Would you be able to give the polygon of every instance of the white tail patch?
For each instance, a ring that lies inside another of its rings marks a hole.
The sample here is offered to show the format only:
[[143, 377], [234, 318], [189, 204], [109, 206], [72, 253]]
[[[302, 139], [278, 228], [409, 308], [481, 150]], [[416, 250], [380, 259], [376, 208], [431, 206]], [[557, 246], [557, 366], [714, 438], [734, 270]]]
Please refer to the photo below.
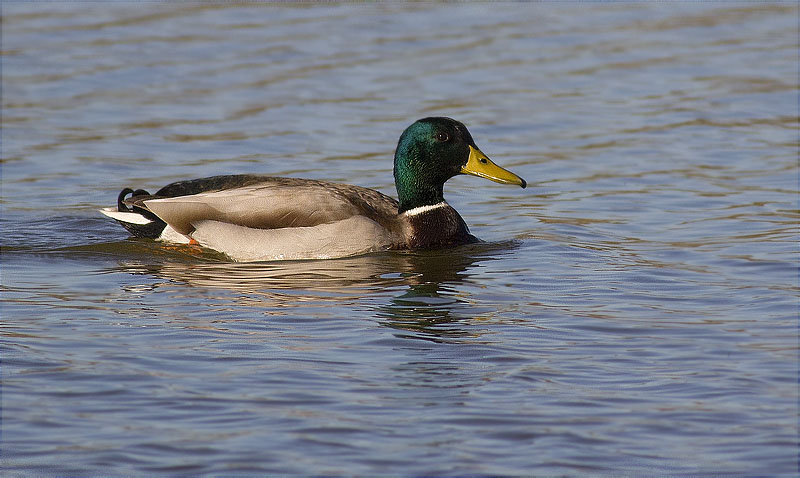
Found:
[[114, 207], [107, 207], [99, 210], [102, 214], [119, 221], [133, 224], [144, 225], [151, 223], [152, 221], [140, 214], [132, 212], [120, 212]]
[[190, 238], [178, 232], [169, 225], [167, 225], [156, 240], [170, 243], [185, 244], [190, 244]]

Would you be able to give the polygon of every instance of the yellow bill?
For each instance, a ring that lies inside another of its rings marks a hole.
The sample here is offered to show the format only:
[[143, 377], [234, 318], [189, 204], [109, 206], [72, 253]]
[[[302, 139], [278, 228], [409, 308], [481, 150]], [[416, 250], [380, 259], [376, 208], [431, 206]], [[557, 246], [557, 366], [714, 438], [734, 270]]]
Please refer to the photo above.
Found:
[[485, 178], [499, 183], [519, 185], [524, 189], [527, 185], [526, 181], [515, 174], [495, 164], [483, 153], [475, 146], [470, 145], [470, 154], [467, 163], [461, 169], [461, 173]]

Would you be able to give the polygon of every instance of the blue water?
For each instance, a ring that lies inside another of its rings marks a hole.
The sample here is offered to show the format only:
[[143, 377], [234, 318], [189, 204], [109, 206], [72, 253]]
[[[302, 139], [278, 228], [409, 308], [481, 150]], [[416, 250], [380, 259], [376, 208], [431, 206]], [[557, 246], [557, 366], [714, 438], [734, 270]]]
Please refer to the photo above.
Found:
[[[528, 476], [785, 475], [798, 474], [798, 22], [797, 3], [247, 5], [243, 4], [30, 3], [2, 3], [2, 251], [0, 471], [5, 476], [520, 475]], [[246, 172], [342, 181], [394, 194], [390, 160], [400, 132], [418, 117], [446, 114], [466, 123], [481, 150], [530, 182], [525, 191], [465, 176], [448, 181], [444, 194], [484, 243], [443, 251], [383, 253], [331, 261], [232, 263], [209, 251], [138, 240], [96, 212], [127, 186], [156, 189], [174, 180]]]

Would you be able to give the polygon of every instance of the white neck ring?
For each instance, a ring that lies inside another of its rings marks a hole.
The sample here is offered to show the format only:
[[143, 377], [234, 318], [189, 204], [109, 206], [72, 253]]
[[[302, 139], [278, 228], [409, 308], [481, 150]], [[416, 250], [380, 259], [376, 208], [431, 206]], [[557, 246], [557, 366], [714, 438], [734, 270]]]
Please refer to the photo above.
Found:
[[449, 206], [446, 201], [443, 201], [433, 205], [429, 205], [421, 206], [407, 210], [403, 214], [410, 216], [412, 216], [420, 214], [436, 209]]

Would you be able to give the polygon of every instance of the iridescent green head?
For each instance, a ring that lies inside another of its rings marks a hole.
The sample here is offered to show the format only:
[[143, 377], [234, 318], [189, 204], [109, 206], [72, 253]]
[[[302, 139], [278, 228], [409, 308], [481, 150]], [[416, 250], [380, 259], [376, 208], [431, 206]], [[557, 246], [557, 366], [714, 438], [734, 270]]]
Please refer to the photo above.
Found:
[[406, 129], [401, 136], [395, 153], [394, 164], [394, 177], [400, 203], [399, 212], [422, 206], [438, 204], [443, 201], [443, 185], [450, 178], [459, 174], [468, 174], [486, 178], [499, 183], [518, 185], [525, 188], [527, 183], [517, 175], [498, 166], [486, 157], [475, 144], [471, 134], [462, 123], [447, 117], [431, 117], [418, 120]]

